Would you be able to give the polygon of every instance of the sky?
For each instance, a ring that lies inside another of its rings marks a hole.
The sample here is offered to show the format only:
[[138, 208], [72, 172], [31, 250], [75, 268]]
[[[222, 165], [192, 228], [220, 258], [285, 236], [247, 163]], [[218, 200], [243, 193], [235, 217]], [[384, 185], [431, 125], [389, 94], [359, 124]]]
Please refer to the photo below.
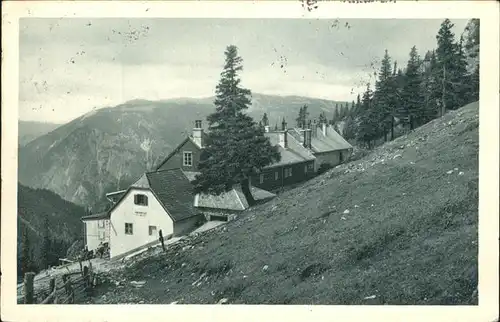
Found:
[[[243, 60], [242, 85], [253, 92], [278, 95], [296, 95], [327, 99], [352, 101], [364, 90], [367, 82], [374, 82], [374, 73], [386, 49], [401, 68], [406, 65], [411, 47], [415, 45], [421, 55], [436, 47], [436, 35], [442, 20], [373, 19], [243, 19], [101, 18], [97, 19], [77, 18], [22, 18], [20, 22], [19, 99], [19, 119], [61, 123], [67, 122], [96, 108], [112, 106], [134, 99], [156, 100], [183, 97], [199, 98], [213, 96], [224, 62], [224, 51], [227, 45], [236, 45]], [[452, 20], [457, 38], [463, 31], [468, 20]]]

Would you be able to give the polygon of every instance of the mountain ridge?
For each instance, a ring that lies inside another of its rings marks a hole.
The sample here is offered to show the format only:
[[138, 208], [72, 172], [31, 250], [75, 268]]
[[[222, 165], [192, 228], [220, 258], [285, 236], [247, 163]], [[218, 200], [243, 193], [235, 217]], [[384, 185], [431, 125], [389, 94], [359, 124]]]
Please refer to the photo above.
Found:
[[[19, 149], [19, 180], [23, 185], [51, 190], [65, 199], [80, 205], [92, 207], [96, 210], [104, 210], [108, 203], [104, 196], [106, 192], [125, 188], [144, 172], [150, 170], [172, 151], [175, 146], [191, 133], [193, 121], [197, 119], [204, 120], [215, 108], [210, 98], [196, 99], [183, 99], [156, 101], [136, 99], [111, 107], [96, 109], [82, 115], [46, 134], [38, 137]], [[268, 113], [271, 126], [281, 122], [281, 118], [286, 118], [289, 124], [293, 124], [301, 106], [308, 103], [311, 117], [318, 117], [321, 112], [329, 112], [331, 116], [338, 102], [297, 96], [277, 96], [256, 93], [252, 94], [253, 106], [246, 111], [258, 122], [264, 113]]]

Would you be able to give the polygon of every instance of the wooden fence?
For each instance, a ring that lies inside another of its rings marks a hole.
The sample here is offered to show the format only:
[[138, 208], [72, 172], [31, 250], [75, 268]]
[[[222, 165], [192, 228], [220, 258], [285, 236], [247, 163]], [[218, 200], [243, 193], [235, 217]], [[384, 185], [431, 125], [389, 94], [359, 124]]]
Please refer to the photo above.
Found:
[[23, 290], [24, 304], [64, 304], [83, 303], [89, 299], [92, 294], [93, 289], [97, 284], [97, 274], [95, 274], [90, 260], [86, 266], [80, 261], [80, 270], [54, 276], [49, 279], [47, 283], [40, 283], [35, 287], [34, 279], [35, 273], [26, 273], [24, 277]]

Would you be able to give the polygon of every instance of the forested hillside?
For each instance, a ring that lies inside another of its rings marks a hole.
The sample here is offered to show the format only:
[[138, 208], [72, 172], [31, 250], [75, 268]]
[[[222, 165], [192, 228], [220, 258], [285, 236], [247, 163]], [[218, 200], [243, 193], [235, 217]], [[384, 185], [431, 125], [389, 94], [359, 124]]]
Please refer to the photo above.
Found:
[[86, 213], [83, 208], [65, 200], [51, 191], [43, 189], [34, 189], [18, 184], [18, 211], [17, 224], [18, 228], [17, 243], [17, 267], [18, 275], [20, 275], [25, 271], [38, 271], [45, 268], [49, 265], [58, 265], [58, 259], [66, 257], [67, 250], [76, 239], [83, 239], [83, 224], [80, 219]]

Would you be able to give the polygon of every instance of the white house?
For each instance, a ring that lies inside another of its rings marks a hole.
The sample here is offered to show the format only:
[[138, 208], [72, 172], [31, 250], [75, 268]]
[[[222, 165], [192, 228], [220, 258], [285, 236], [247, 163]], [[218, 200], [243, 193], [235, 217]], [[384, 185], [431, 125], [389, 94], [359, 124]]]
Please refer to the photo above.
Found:
[[159, 241], [160, 229], [165, 239], [175, 236], [183, 235], [196, 228], [202, 215], [193, 207], [193, 200], [192, 185], [180, 169], [166, 170], [146, 173], [126, 190], [107, 213], [109, 218], [109, 236], [110, 258], [114, 258], [128, 254], [148, 244]]
[[98, 247], [100, 243], [104, 243], [109, 242], [109, 238], [110, 236], [109, 231], [110, 224], [109, 217], [108, 213], [100, 213], [98, 214], [92, 214], [81, 218], [84, 223], [85, 234], [84, 232], [85, 239], [84, 242], [87, 247], [89, 251], [95, 251]]

